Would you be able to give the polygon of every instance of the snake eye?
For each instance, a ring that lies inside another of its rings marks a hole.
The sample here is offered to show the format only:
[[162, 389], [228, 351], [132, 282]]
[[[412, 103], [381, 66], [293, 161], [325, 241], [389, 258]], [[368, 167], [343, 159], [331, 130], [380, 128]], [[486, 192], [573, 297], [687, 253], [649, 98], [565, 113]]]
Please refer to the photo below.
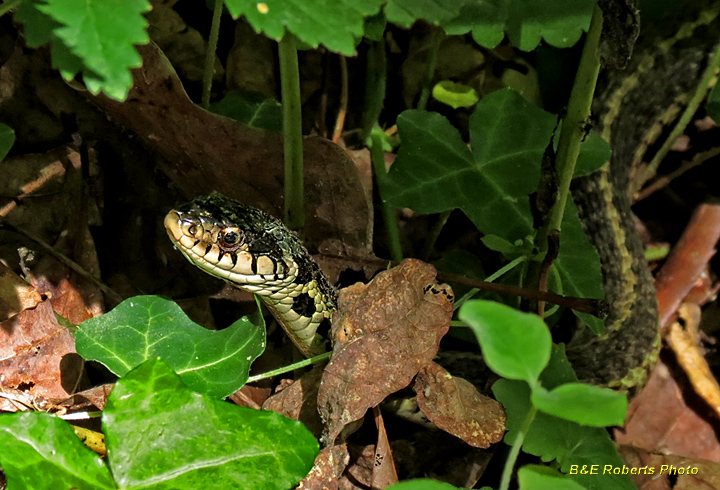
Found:
[[240, 245], [241, 237], [240, 233], [234, 229], [231, 229], [224, 232], [220, 235], [218, 240], [220, 247], [228, 251], [236, 250]]

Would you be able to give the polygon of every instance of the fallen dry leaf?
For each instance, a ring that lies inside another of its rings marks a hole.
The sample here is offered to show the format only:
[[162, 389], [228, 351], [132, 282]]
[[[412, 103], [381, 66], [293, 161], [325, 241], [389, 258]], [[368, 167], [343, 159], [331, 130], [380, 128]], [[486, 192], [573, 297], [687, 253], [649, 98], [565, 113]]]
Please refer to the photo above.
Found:
[[317, 409], [317, 394], [323, 371], [322, 367], [316, 366], [311, 370], [278, 393], [268, 398], [263, 404], [262, 409], [274, 411], [292, 419], [301, 421], [316, 437], [320, 437], [323, 427]]
[[699, 331], [699, 325], [701, 317], [701, 310], [697, 304], [683, 303], [680, 307], [678, 313], [680, 320], [684, 320], [684, 328], [679, 321], [673, 322], [666, 337], [666, 341], [673, 350], [679, 364], [685, 372], [693, 386], [697, 394], [701, 396], [720, 417], [720, 387], [711, 370], [698, 343]]
[[437, 363], [432, 363], [420, 370], [415, 379], [413, 388], [417, 394], [418, 405], [427, 418], [439, 428], [463, 440], [474, 447], [486, 448], [502, 439], [506, 429], [506, 415], [500, 403], [479, 393], [475, 387], [465, 379], [453, 376]]
[[378, 407], [373, 407], [373, 412], [377, 430], [377, 442], [375, 448], [375, 454], [371, 488], [376, 488], [383, 489], [391, 486], [399, 481], [390, 445], [381, 412]]
[[628, 468], [636, 468], [642, 471], [637, 475], [630, 475], [639, 490], [715, 490], [720, 488], [720, 464], [701, 459], [694, 459], [671, 455], [649, 453], [640, 449], [629, 446], [620, 446], [619, 451]]
[[324, 373], [318, 395], [318, 407], [326, 427], [326, 443], [331, 444], [346, 424], [361, 418], [368, 408], [376, 406], [387, 396], [407, 386], [418, 371], [431, 362], [437, 352], [440, 340], [448, 330], [453, 310], [453, 295], [449, 285], [437, 285], [435, 267], [413, 259], [407, 259], [391, 270], [382, 272], [368, 284], [357, 284], [340, 291], [339, 308], [332, 326], [332, 333], [335, 341], [333, 356]]
[[338, 480], [350, 461], [350, 453], [345, 445], [322, 448], [310, 472], [295, 488], [295, 490], [338, 490], [339, 486]]
[[0, 324], [0, 381], [4, 386], [25, 391], [35, 396], [40, 396], [53, 400], [65, 399], [76, 386], [82, 371], [82, 360], [75, 352], [74, 340], [68, 329], [58, 323], [49, 300], [45, 300], [32, 309], [24, 311]]
[[[652, 452], [670, 453], [689, 458], [701, 458], [720, 463], [720, 443], [716, 429], [716, 416], [692, 390], [682, 373], [672, 372], [665, 362], [660, 362], [654, 370], [644, 390], [631, 403], [624, 428], [614, 430], [615, 439], [619, 444], [631, 445]], [[676, 368], [672, 371], [680, 371]]]
[[1, 262], [0, 263], [0, 321], [4, 321], [26, 309], [34, 308], [44, 299], [38, 291]]

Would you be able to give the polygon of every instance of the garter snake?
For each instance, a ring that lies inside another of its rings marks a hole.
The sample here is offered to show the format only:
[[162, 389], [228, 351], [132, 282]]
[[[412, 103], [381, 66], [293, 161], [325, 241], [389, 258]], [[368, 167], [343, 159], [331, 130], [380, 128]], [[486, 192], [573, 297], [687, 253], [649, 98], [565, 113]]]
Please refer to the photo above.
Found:
[[[673, 121], [689, 96], [697, 89], [697, 82], [720, 37], [712, 22], [717, 22], [720, 1], [699, 2], [702, 14], [690, 15], [689, 21], [676, 26], [675, 35], [659, 37], [647, 35], [625, 71], [611, 74], [604, 86], [599, 86], [593, 108], [596, 125], [613, 149], [613, 158], [601, 171], [574, 181], [573, 195], [590, 242], [598, 249], [602, 264], [605, 296], [610, 307], [605, 333], [599, 337], [582, 328], [568, 345], [568, 355], [581, 380], [622, 389], [642, 385], [657, 357], [660, 341], [655, 293], [631, 210], [630, 176], [664, 126]], [[337, 294], [297, 237], [273, 217], [215, 193], [195, 200], [169, 213], [164, 220], [171, 241], [195, 265], [212, 275], [259, 295], [302, 353], [309, 357], [326, 350], [326, 340], [318, 331], [318, 325], [329, 320], [336, 307]]]

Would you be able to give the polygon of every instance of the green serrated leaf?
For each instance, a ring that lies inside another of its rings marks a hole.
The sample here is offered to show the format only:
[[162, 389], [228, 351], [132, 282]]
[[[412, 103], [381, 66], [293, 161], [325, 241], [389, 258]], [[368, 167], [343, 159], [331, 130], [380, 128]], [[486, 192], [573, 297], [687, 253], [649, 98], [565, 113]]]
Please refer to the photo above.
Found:
[[446, 483], [435, 480], [425, 479], [416, 479], [398, 483], [387, 488], [387, 490], [459, 490], [458, 488]]
[[124, 301], [110, 312], [82, 323], [76, 334], [76, 344], [78, 353], [85, 358], [101, 362], [117, 375], [122, 376], [148, 359], [160, 357], [178, 373], [186, 384], [196, 391], [222, 399], [246, 384], [251, 363], [263, 352], [265, 345], [265, 327], [260, 313], [251, 318], [243, 317], [228, 328], [217, 331], [205, 329], [190, 320], [176, 303], [156, 296], [138, 296]]
[[119, 380], [108, 399], [102, 418], [106, 436], [109, 463], [116, 481], [122, 489], [216, 489], [241, 488], [245, 490], [284, 490], [292, 487], [308, 473], [319, 450], [318, 442], [302, 424], [272, 412], [249, 409], [216, 400], [191, 391], [162, 360], [149, 360]]
[[10, 127], [4, 124], [0, 123], [0, 162], [5, 158], [12, 147], [15, 141], [15, 135], [14, 130]]
[[470, 326], [477, 337], [482, 349], [484, 360], [493, 371], [506, 378], [524, 380], [534, 385], [549, 360], [552, 342], [548, 328], [537, 315], [523, 313], [502, 304], [481, 300], [473, 300], [460, 307], [459, 318]]
[[470, 126], [471, 151], [447, 120], [438, 114], [415, 110], [403, 112], [398, 118], [398, 128], [402, 143], [397, 157], [389, 173], [383, 197], [389, 204], [398, 207], [409, 207], [420, 213], [440, 212], [456, 208], [461, 208], [483, 233], [497, 235], [511, 242], [534, 235], [533, 224], [528, 195], [536, 190], [540, 169], [540, 162], [555, 125], [556, 117], [532, 105], [516, 92], [507, 89], [491, 93], [478, 103], [471, 117]]
[[595, 2], [591, 0], [559, 0], [552, 2], [542, 2], [535, 0], [466, 0], [460, 8], [457, 16], [441, 23], [448, 34], [464, 34], [471, 31], [476, 42], [488, 48], [494, 48], [502, 39], [505, 32], [516, 47], [524, 51], [533, 51], [542, 39], [554, 47], [569, 47], [575, 44], [589, 25]]
[[462, 107], [470, 107], [478, 102], [479, 98], [477, 93], [472, 87], [446, 80], [437, 83], [433, 88], [432, 93], [433, 97], [439, 101], [456, 109]]
[[592, 427], [602, 427], [620, 425], [624, 423], [627, 410], [627, 400], [626, 395], [609, 389], [578, 383], [567, 383], [559, 386], [549, 391], [539, 387], [533, 390], [531, 399], [534, 406], [546, 413]]
[[528, 465], [521, 467], [518, 471], [518, 481], [520, 490], [585, 490], [585, 487], [572, 480], [553, 469], [544, 466], [536, 465]]
[[417, 20], [422, 19], [430, 23], [437, 24], [451, 20], [457, 16], [461, 7], [466, 3], [464, 0], [456, 0], [452, 1], [442, 0], [389, 0], [385, 7], [385, 11], [388, 21], [407, 28]]
[[210, 105], [210, 110], [215, 113], [230, 118], [246, 125], [271, 131], [282, 132], [282, 105], [276, 100], [258, 95], [231, 91], [221, 100]]
[[52, 415], [35, 412], [19, 412], [0, 415], [0, 465], [6, 476], [9, 489], [56, 490], [62, 488], [72, 488], [80, 490], [92, 490], [115, 489], [116, 486], [108, 469], [100, 457], [84, 446], [68, 423]]
[[133, 45], [148, 43], [147, 22], [142, 14], [152, 8], [147, 0], [108, 1], [104, 0], [31, 0], [21, 5], [16, 18], [25, 24], [28, 43], [34, 47], [50, 42], [52, 47], [53, 65], [60, 70], [64, 78], [72, 79], [81, 71], [88, 90], [93, 94], [101, 92], [118, 100], [124, 100], [132, 84], [130, 69], [141, 66], [142, 60]]
[[[583, 426], [574, 422], [549, 415], [538, 411], [535, 418], [524, 440], [523, 451], [541, 458], [545, 462], [556, 460], [559, 464], [562, 472], [568, 474], [575, 471], [571, 478], [590, 490], [634, 490], [635, 486], [627, 475], [602, 474], [603, 465], [622, 467], [623, 462], [618, 453], [606, 430], [601, 428]], [[531, 389], [526, 382], [501, 379], [493, 385], [493, 392], [498, 401], [502, 403], [508, 415], [505, 443], [512, 444], [524, 422], [531, 406]], [[551, 359], [540, 378], [542, 385], [551, 388], [560, 384], [578, 380], [569, 365], [562, 346], [553, 346]], [[584, 466], [588, 468], [599, 465], [599, 472], [592, 475], [578, 473]]]
[[336, 51], [349, 56], [355, 54], [355, 39], [363, 36], [364, 17], [377, 14], [385, 0], [267, 0], [260, 2], [253, 0], [225, 0], [225, 4], [234, 18], [244, 15], [252, 26], [257, 30], [276, 40], [280, 40], [284, 34], [286, 29], [303, 41], [314, 47], [322, 44], [332, 51]]

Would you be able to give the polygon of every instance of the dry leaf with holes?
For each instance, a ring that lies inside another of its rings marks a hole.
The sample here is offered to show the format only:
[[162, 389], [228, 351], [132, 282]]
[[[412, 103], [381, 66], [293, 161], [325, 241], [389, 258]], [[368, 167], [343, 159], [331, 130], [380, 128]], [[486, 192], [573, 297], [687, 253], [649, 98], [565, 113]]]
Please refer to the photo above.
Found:
[[461, 377], [455, 377], [435, 362], [420, 370], [415, 379], [413, 388], [417, 394], [418, 405], [427, 418], [441, 429], [463, 440], [474, 447], [486, 448], [502, 439], [506, 429], [506, 415], [500, 403], [479, 393], [471, 383]]
[[382, 272], [368, 284], [356, 284], [340, 292], [339, 305], [332, 327], [332, 333], [335, 341], [333, 356], [323, 375], [318, 397], [318, 407], [326, 427], [326, 443], [331, 444], [346, 424], [361, 418], [368, 408], [376, 406], [387, 396], [407, 386], [418, 371], [430, 363], [437, 352], [440, 340], [448, 330], [453, 310], [453, 294], [450, 286], [437, 284], [435, 267], [413, 259], [407, 259], [391, 270]]

